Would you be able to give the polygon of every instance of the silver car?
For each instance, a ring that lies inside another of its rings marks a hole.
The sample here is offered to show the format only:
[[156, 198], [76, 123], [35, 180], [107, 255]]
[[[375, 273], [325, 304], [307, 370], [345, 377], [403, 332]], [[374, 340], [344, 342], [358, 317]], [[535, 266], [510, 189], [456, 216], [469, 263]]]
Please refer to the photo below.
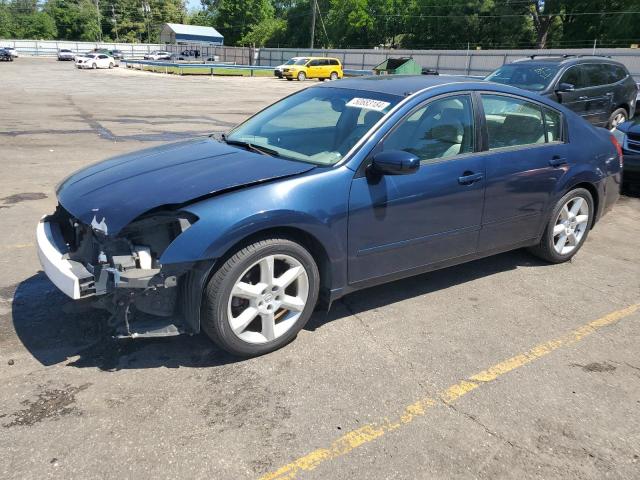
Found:
[[71, 50], [67, 49], [59, 49], [57, 55], [58, 61], [72, 61], [75, 59], [75, 55]]

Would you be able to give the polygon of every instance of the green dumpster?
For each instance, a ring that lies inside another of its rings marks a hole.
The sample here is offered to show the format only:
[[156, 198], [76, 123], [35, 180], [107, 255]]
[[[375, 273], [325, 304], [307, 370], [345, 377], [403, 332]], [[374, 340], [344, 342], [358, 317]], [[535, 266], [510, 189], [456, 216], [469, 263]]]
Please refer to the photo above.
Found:
[[389, 58], [372, 69], [376, 75], [389, 75], [393, 74], [400, 75], [420, 75], [423, 68], [410, 57], [404, 57], [400, 58]]

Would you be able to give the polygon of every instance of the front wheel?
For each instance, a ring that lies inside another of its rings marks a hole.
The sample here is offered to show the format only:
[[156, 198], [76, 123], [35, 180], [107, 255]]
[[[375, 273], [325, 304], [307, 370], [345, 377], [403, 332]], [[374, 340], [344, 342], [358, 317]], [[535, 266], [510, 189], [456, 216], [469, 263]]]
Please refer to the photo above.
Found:
[[202, 329], [219, 347], [234, 355], [248, 357], [265, 354], [280, 348], [290, 342], [310, 318], [318, 298], [319, 273], [313, 258], [307, 250], [296, 242], [283, 238], [269, 238], [254, 243], [235, 252], [214, 274], [207, 285], [203, 304]]
[[561, 263], [569, 260], [577, 253], [586, 240], [595, 215], [593, 198], [588, 190], [581, 188], [577, 188], [567, 193], [559, 200], [554, 209], [539, 244], [531, 248], [532, 253], [541, 258], [552, 263]]
[[337, 80], [339, 77], [338, 73], [336, 72], [332, 72], [330, 75], [330, 80], [333, 81]]
[[97, 64], [95, 63], [92, 64], [92, 69], [97, 69]]
[[109, 64], [109, 67], [107, 68], [111, 69], [115, 66], [114, 65], [111, 61]]
[[298, 73], [297, 77], [298, 81], [304, 81], [306, 79], [306, 75], [304, 71], [303, 73], [302, 71]]
[[615, 129], [620, 125], [628, 120], [628, 114], [624, 108], [618, 108], [612, 113], [609, 119], [608, 123], [608, 127], [611, 131]]

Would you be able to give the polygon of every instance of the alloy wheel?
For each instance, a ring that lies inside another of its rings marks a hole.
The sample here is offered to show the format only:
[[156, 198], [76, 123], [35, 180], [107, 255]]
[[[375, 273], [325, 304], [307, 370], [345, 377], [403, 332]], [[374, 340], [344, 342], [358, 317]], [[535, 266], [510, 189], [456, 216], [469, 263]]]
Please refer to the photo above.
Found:
[[580, 243], [589, 225], [589, 204], [585, 198], [577, 196], [565, 202], [558, 215], [553, 231], [553, 242], [555, 251], [561, 255], [566, 255], [572, 252]]
[[619, 125], [623, 123], [627, 120], [625, 115], [622, 113], [617, 113], [613, 118], [611, 122], [611, 130], [615, 130]]
[[233, 286], [228, 302], [227, 313], [230, 326], [236, 336], [247, 343], [260, 344], [272, 341], [282, 336], [294, 326], [304, 310], [309, 294], [309, 278], [307, 272], [301, 263], [291, 255], [275, 254], [263, 257], [243, 272]]

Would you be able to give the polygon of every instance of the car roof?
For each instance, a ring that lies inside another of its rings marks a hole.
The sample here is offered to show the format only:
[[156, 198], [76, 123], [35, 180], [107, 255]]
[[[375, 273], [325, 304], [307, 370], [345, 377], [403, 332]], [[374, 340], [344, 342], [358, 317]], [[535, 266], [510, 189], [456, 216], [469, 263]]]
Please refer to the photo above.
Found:
[[507, 64], [507, 65], [516, 64], [541, 65], [555, 64], [558, 65], [570, 65], [584, 63], [593, 63], [595, 62], [621, 65], [620, 63], [608, 57], [600, 56], [574, 56], [569, 55], [565, 56], [535, 56], [532, 58], [527, 58], [516, 60]]
[[402, 96], [407, 96], [420, 90], [431, 87], [457, 83], [476, 83], [481, 82], [490, 84], [481, 79], [461, 76], [446, 75], [374, 75], [372, 76], [356, 77], [318, 85], [319, 88], [325, 87], [332, 87], [367, 91]]

